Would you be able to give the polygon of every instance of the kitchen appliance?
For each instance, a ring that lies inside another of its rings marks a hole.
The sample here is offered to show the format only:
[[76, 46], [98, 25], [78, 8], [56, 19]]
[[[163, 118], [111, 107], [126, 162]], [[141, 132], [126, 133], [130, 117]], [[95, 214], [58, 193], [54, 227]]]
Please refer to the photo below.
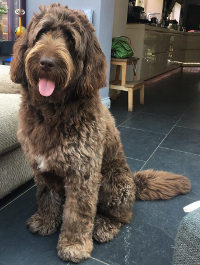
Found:
[[158, 22], [158, 21], [157, 17], [152, 17], [151, 20], [151, 24], [157, 24]]
[[144, 11], [144, 7], [143, 9], [144, 4], [144, 0], [129, 0], [128, 11], [127, 19], [127, 23], [148, 23], [148, 20], [146, 18], [146, 13]]
[[136, 0], [135, 5], [136, 7], [140, 7], [144, 9], [144, 0]]
[[152, 12], [154, 13], [150, 13], [146, 14], [148, 15], [148, 19], [150, 22], [152, 17], [156, 17], [158, 19], [160, 17], [160, 13], [156, 13]]
[[147, 19], [147, 15], [143, 10], [140, 14], [140, 19], [145, 19], [146, 20]]

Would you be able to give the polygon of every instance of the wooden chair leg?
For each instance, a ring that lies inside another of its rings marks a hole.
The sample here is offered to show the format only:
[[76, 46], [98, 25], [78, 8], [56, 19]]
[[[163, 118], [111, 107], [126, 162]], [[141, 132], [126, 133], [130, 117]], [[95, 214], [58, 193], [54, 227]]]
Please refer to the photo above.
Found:
[[112, 99], [115, 100], [116, 100], [117, 96], [117, 90], [113, 89], [112, 90]]
[[133, 111], [133, 89], [129, 88], [128, 91], [128, 111]]
[[144, 105], [144, 84], [143, 84], [141, 89], [140, 90], [140, 104]]

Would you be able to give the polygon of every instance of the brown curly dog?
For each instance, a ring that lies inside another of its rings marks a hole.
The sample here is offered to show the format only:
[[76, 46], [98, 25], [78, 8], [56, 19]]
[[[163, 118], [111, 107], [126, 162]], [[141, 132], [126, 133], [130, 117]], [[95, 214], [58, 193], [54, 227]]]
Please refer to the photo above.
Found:
[[74, 11], [58, 4], [53, 4], [47, 7], [40, 5], [40, 13], [34, 15], [25, 33], [16, 42], [14, 46], [14, 56], [11, 66], [11, 77], [14, 82], [21, 84], [22, 101], [19, 113], [19, 120], [18, 137], [24, 152], [33, 170], [37, 191], [38, 210], [27, 222], [30, 231], [42, 235], [52, 235], [62, 223], [57, 249], [59, 257], [66, 261], [80, 262], [82, 260], [90, 257], [93, 247], [92, 237], [99, 242], [105, 242], [114, 238], [119, 233], [119, 228], [130, 221], [132, 216], [132, 208], [136, 198], [143, 200], [169, 199], [178, 194], [184, 194], [190, 191], [190, 182], [186, 177], [169, 173], [150, 170], [139, 172], [133, 174], [127, 164], [119, 134], [113, 118], [107, 108], [102, 105], [98, 90], [106, 85], [106, 60], [95, 35], [95, 30], [86, 17], [81, 11]]

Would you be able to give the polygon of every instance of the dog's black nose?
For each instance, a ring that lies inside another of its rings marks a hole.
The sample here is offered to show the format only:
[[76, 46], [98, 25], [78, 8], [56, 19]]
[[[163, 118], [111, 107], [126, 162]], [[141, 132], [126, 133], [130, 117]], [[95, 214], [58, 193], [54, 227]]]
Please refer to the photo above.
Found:
[[44, 57], [40, 59], [40, 66], [42, 70], [49, 71], [54, 68], [55, 64], [52, 58], [46, 57]]

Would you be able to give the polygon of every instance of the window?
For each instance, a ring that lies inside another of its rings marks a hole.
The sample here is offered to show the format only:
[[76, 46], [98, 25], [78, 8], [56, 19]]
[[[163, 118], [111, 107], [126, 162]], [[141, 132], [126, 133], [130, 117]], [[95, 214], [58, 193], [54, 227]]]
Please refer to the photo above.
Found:
[[[8, 6], [9, 11], [8, 12], [7, 14], [0, 15], [0, 40], [8, 41], [12, 41], [16, 39], [15, 32], [16, 27], [18, 27], [19, 23], [19, 17], [15, 14], [15, 10], [19, 8], [21, 6], [22, 9], [26, 10], [26, 0], [0, 0], [0, 7], [4, 7]], [[26, 15], [25, 15], [23, 16], [22, 17], [22, 26], [26, 26]]]

